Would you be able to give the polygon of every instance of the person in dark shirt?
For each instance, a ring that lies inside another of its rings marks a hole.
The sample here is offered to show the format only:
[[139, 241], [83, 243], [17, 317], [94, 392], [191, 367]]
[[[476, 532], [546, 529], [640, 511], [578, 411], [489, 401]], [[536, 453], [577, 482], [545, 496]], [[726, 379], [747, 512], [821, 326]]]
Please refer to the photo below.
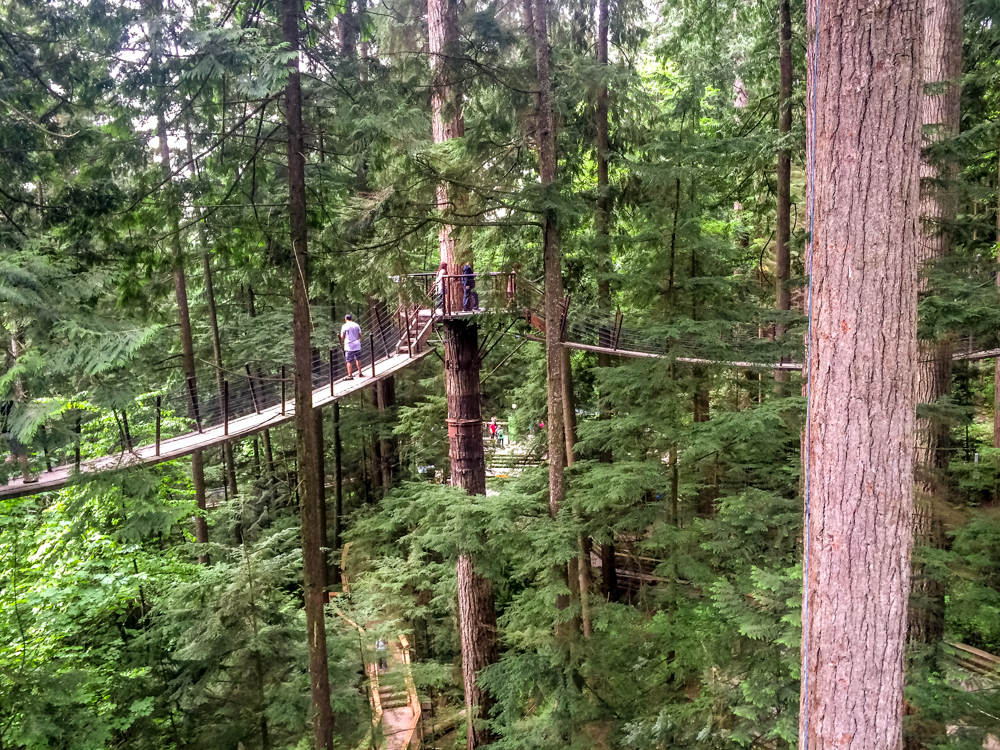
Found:
[[472, 263], [470, 262], [464, 265], [462, 269], [463, 295], [463, 310], [468, 311], [479, 310], [479, 301], [478, 294], [475, 290], [476, 285], [475, 276]]
[[0, 435], [7, 440], [10, 450], [10, 454], [4, 463], [10, 463], [16, 460], [20, 465], [23, 483], [29, 484], [38, 482], [38, 477], [31, 474], [29, 467], [29, 453], [27, 449], [16, 437], [10, 429], [10, 419], [14, 405], [13, 400], [7, 400], [0, 403]]

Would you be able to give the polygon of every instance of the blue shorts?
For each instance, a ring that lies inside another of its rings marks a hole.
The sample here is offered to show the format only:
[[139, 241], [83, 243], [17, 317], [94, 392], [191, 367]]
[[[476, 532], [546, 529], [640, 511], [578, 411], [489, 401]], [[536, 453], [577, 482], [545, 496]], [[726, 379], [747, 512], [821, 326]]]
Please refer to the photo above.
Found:
[[345, 351], [346, 362], [360, 362], [361, 351], [359, 350], [354, 351], [350, 350]]

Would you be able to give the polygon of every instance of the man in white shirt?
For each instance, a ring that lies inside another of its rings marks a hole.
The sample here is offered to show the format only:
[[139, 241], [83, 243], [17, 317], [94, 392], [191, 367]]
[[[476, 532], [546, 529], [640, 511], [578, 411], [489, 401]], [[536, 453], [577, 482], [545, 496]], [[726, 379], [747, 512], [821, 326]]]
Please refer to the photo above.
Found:
[[344, 349], [347, 369], [347, 379], [353, 379], [352, 365], [357, 364], [358, 377], [363, 377], [360, 360], [362, 347], [362, 333], [360, 325], [354, 322], [349, 312], [345, 317], [345, 322], [339, 335], [339, 339]]

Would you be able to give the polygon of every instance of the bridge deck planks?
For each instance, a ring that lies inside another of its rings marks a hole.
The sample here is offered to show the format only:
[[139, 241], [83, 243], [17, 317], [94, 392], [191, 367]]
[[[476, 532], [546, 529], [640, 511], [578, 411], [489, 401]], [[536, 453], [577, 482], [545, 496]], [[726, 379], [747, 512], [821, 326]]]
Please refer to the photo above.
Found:
[[[62, 465], [39, 474], [37, 483], [24, 484], [20, 477], [14, 478], [5, 486], [0, 487], [0, 497], [16, 498], [59, 489], [77, 481], [86, 481], [88, 474], [120, 470], [140, 465], [151, 465], [191, 454], [194, 450], [208, 448], [251, 435], [293, 420], [295, 416], [294, 399], [286, 402], [285, 414], [281, 413], [281, 404], [262, 409], [261, 413], [230, 420], [228, 436], [221, 424], [198, 432], [187, 433], [161, 442], [161, 455], [155, 456], [155, 444], [144, 445], [120, 454], [82, 461], [79, 474], [72, 464]], [[374, 378], [369, 365], [364, 378], [337, 381], [331, 396], [329, 383], [313, 391], [313, 407], [321, 407], [364, 389], [373, 383], [416, 363], [433, 351], [429, 348], [410, 357], [406, 354], [398, 354], [376, 362]]]

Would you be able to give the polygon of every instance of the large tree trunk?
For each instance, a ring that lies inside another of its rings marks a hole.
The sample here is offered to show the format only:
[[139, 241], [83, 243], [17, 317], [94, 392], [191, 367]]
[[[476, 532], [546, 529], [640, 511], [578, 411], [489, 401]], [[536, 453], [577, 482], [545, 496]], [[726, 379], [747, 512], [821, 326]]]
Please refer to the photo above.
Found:
[[[471, 495], [486, 495], [484, 448], [483, 444], [477, 326], [461, 320], [445, 322], [446, 387], [448, 411], [449, 450], [451, 466], [451, 484], [462, 487]], [[476, 573], [473, 556], [460, 551], [457, 567], [463, 675], [468, 722], [467, 749], [477, 748], [493, 742], [494, 736], [489, 726], [481, 721], [487, 719], [494, 704], [493, 698], [479, 687], [476, 676], [485, 667], [496, 662], [498, 658], [495, 608], [490, 580]]]
[[[334, 453], [334, 510], [332, 548], [336, 554], [340, 552], [342, 541], [343, 487], [342, 443], [340, 429], [340, 415], [339, 402], [334, 402], [332, 409], [332, 418]], [[335, 555], [333, 566], [333, 577], [330, 583], [340, 583], [340, 559]]]
[[[547, 364], [548, 410], [549, 501], [551, 515], [556, 515], [565, 498], [564, 480], [565, 450], [562, 371], [563, 347], [560, 337], [560, 327], [563, 299], [560, 240], [555, 210], [547, 209], [544, 216], [543, 248], [545, 279], [545, 337]], [[554, 115], [552, 107], [548, 32], [548, 0], [534, 0], [533, 20], [537, 75], [538, 103], [536, 135], [539, 151], [539, 171], [542, 186], [551, 186], [555, 182], [557, 165]]]
[[[776, 233], [776, 308], [780, 311], [791, 310], [790, 277], [791, 190], [791, 162], [789, 149], [785, 147], [778, 151], [776, 196], [777, 210]], [[786, 138], [791, 131], [792, 121], [791, 102], [793, 79], [791, 41], [791, 23], [790, 0], [779, 0], [779, 62], [780, 76], [778, 106], [778, 127], [779, 137]], [[785, 395], [784, 384], [790, 380], [790, 372], [776, 369], [774, 376], [777, 395]], [[786, 328], [782, 323], [775, 328], [775, 339], [783, 336]]]
[[819, 19], [810, 4], [809, 26], [818, 47], [809, 49], [810, 97], [807, 137], [812, 175], [811, 306], [807, 448], [808, 476], [803, 650], [800, 743], [816, 750], [834, 747], [879, 750], [899, 748], [902, 736], [903, 668], [913, 520], [914, 400], [919, 192], [922, 2], [902, 0], [877, 7], [842, 0], [823, 3]]
[[[445, 322], [445, 377], [448, 411], [449, 453], [451, 461], [451, 484], [465, 488], [469, 495], [485, 495], [485, 463], [482, 428], [478, 331], [477, 326], [458, 320]], [[467, 749], [478, 748], [494, 740], [488, 721], [494, 701], [478, 684], [477, 673], [498, 659], [495, 608], [490, 580], [476, 573], [474, 558], [464, 551], [459, 553], [457, 564], [461, 649], [467, 721]], [[464, 134], [460, 93], [453, 79], [453, 62], [456, 58], [458, 41], [457, 4], [454, 0], [428, 0], [428, 22], [432, 77], [431, 93], [433, 138], [437, 144]], [[450, 225], [442, 224], [439, 234], [440, 260], [448, 264], [449, 273], [457, 272], [455, 239]], [[439, 209], [447, 214], [453, 202], [447, 185], [439, 183], [436, 190]], [[461, 292], [458, 284], [450, 284], [452, 309], [461, 309]]]
[[[314, 410], [318, 477], [320, 518], [321, 547], [325, 550], [329, 548], [328, 539], [328, 519], [326, 501], [326, 466], [325, 443], [323, 419], [323, 411], [321, 407]], [[328, 585], [330, 581], [328, 574], [329, 569], [329, 563], [324, 552], [324, 585]]]
[[[958, 134], [960, 123], [960, 81], [962, 72], [963, 4], [960, 0], [925, 0], [923, 75], [925, 90], [922, 102], [924, 148]], [[918, 419], [916, 435], [916, 508], [914, 533], [917, 544], [940, 548], [944, 542], [944, 531], [939, 508], [947, 501], [947, 490], [943, 475], [948, 463], [949, 426], [939, 420]], [[923, 220], [917, 263], [932, 263], [948, 254], [951, 225], [957, 216], [957, 162], [924, 157], [921, 164], [922, 191], [921, 210]], [[927, 644], [940, 641], [944, 630], [944, 590], [939, 582], [929, 579], [921, 567], [916, 567], [913, 572], [909, 633], [910, 642]], [[948, 337], [938, 341], [920, 341], [916, 399], [918, 403], [932, 404], [950, 392], [952, 344]]]
[[[213, 355], [216, 371], [217, 385], [220, 396], [223, 392], [225, 379], [223, 365], [221, 339], [218, 320], [211, 266], [211, 260], [208, 252], [204, 252], [202, 257], [205, 282], [206, 286], [206, 297], [213, 347]], [[231, 497], [235, 497], [238, 493], [232, 442], [225, 442], [223, 446], [223, 454], [225, 467], [226, 481]]]
[[386, 415], [395, 405], [395, 381], [394, 376], [390, 376], [376, 382], [374, 392], [377, 407], [380, 413], [379, 456], [380, 460], [379, 465], [381, 476], [381, 482], [385, 492], [390, 491], [394, 482], [396, 455], [396, 440], [384, 431], [386, 426], [384, 422]]
[[[995, 386], [994, 409], [993, 436], [993, 448], [1000, 448], [1000, 398], [996, 396], [997, 384], [1000, 384], [1000, 357], [996, 357], [994, 366]], [[1000, 245], [1000, 149], [998, 149], [998, 184], [997, 195], [996, 240], [999, 247]], [[996, 285], [1000, 287], [1000, 273], [996, 273]], [[1000, 495], [1000, 489], [998, 489], [998, 495]]]
[[[186, 284], [183, 249], [181, 244], [179, 211], [174, 200], [171, 162], [165, 116], [161, 107], [157, 115], [157, 131], [162, 169], [173, 203], [170, 210], [171, 242], [174, 265], [173, 270], [175, 292], [182, 349], [182, 365], [189, 394], [189, 416], [194, 419], [197, 411], [194, 400], [197, 392], [194, 351]], [[192, 477], [198, 513], [195, 517], [195, 538], [200, 543], [207, 543], [209, 539], [206, 511], [206, 501], [203, 452], [199, 449], [192, 453]], [[159, 52], [154, 47], [152, 67], [159, 68]], [[199, 562], [209, 564], [209, 555], [199, 555]]]
[[[458, 30], [457, 21], [458, 3], [454, 0], [428, 0], [428, 32], [432, 80], [431, 85], [432, 133], [434, 142], [438, 143], [464, 136], [464, 122], [459, 85], [454, 80], [454, 66], [458, 51]], [[449, 224], [441, 224], [439, 231], [440, 262], [447, 264], [447, 272], [451, 275], [458, 274], [459, 268], [454, 227]], [[438, 208], [444, 213], [453, 211], [456, 193], [445, 183], [439, 183], [436, 188]], [[456, 279], [447, 279], [445, 284], [451, 310], [462, 310], [462, 288]]]
[[316, 422], [312, 404], [312, 349], [310, 339], [311, 328], [308, 283], [307, 226], [302, 101], [298, 61], [299, 37], [299, 0], [282, 0], [283, 37], [295, 57], [288, 62], [289, 76], [285, 92], [285, 106], [288, 135], [287, 151], [292, 262], [293, 343], [295, 366], [295, 409], [297, 434], [298, 482], [300, 486], [306, 622], [307, 626], [313, 718], [314, 747], [326, 750], [333, 747], [333, 717], [331, 707], [324, 608], [325, 602], [325, 561], [323, 556], [322, 511], [322, 492], [316, 434]]
[[577, 440], [576, 433], [575, 402], [573, 390], [573, 381], [570, 350], [563, 345], [562, 350], [561, 372], [562, 380], [564, 429], [565, 449], [565, 460], [566, 466], [571, 466], [575, 460], [575, 445]]
[[[596, 109], [596, 153], [598, 196], [595, 217], [595, 258], [597, 269], [598, 305], [606, 321], [611, 312], [610, 275], [612, 271], [612, 262], [609, 237], [613, 199], [610, 194], [608, 157], [609, 143], [609, 91], [607, 85], [602, 85], [598, 93]], [[614, 544], [609, 542], [601, 545], [602, 571], [602, 593], [607, 601], [618, 600], [617, 581], [614, 565]], [[596, 51], [597, 62], [606, 68], [608, 61], [609, 13], [609, 0], [599, 0]], [[606, 393], [600, 393], [599, 398], [599, 412], [601, 420], [610, 418]], [[598, 367], [611, 367], [611, 355], [603, 351], [598, 354]], [[600, 346], [611, 347], [610, 327], [601, 330]], [[613, 458], [612, 450], [601, 451], [600, 458], [601, 463], [611, 463]], [[605, 565], [605, 560], [612, 560], [610, 570]]]
[[[342, 447], [340, 428], [340, 401], [334, 401], [332, 408], [332, 419], [334, 462], [333, 477], [334, 494], [333, 525], [331, 542], [334, 553], [333, 561], [328, 567], [328, 584], [337, 584], [341, 582], [339, 553], [341, 546], [343, 502]], [[331, 279], [329, 291], [331, 320], [334, 339], [331, 343], [336, 349], [336, 337], [338, 318], [336, 310], [334, 283]]]

